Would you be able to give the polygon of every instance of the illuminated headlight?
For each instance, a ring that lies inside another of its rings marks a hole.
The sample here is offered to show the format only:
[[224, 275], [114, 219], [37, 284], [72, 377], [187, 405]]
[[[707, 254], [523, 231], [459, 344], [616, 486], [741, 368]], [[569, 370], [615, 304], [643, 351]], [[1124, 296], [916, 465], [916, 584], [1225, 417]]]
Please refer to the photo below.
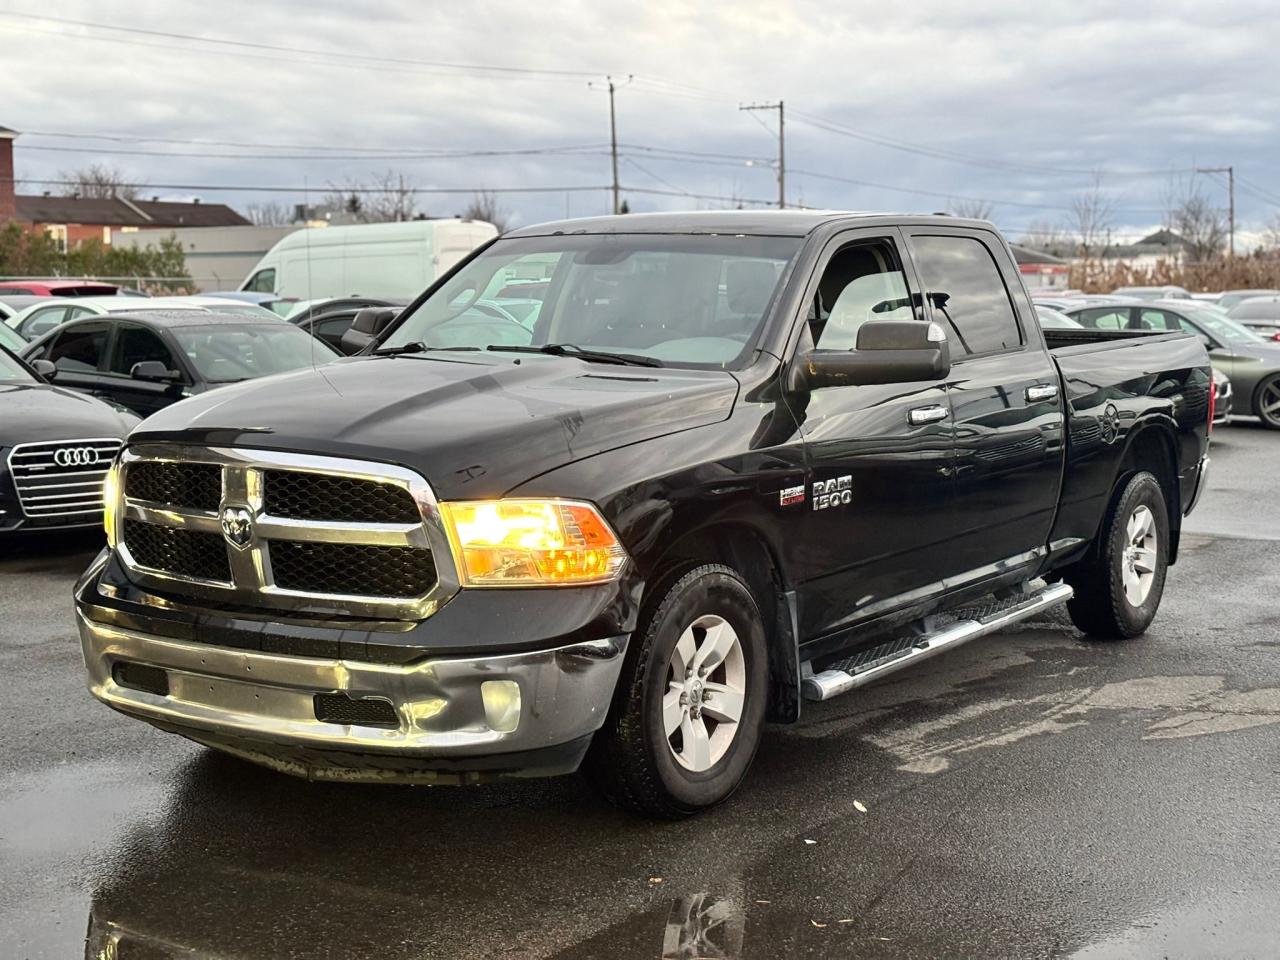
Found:
[[113, 549], [116, 547], [119, 533], [121, 493], [120, 488], [120, 466], [118, 458], [111, 465], [104, 479], [103, 490], [103, 499], [104, 507], [103, 522], [108, 546]]
[[444, 502], [440, 506], [463, 586], [534, 586], [579, 585], [616, 579], [627, 559], [626, 552], [595, 507], [582, 501], [513, 499], [508, 500]]

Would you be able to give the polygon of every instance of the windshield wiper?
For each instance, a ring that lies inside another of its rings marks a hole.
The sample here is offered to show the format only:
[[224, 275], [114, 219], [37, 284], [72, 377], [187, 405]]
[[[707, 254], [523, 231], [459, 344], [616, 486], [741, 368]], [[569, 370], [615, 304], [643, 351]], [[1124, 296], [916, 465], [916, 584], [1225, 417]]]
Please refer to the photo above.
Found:
[[538, 346], [529, 346], [490, 344], [485, 349], [489, 351], [502, 352], [535, 353], [573, 357], [589, 362], [608, 363], [624, 365], [651, 367], [662, 367], [663, 363], [659, 359], [642, 355], [591, 350], [585, 349], [569, 343], [551, 343]]
[[473, 346], [429, 347], [420, 341], [414, 341], [398, 346], [378, 349], [373, 351], [373, 355], [382, 356], [392, 356], [416, 353], [439, 351], [468, 350], [474, 351], [481, 349]]

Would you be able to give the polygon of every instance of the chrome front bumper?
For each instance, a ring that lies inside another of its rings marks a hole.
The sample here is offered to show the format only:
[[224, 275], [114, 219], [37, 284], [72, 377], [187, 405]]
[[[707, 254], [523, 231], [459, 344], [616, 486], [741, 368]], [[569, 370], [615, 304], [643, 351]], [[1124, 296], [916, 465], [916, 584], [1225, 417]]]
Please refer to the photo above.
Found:
[[[470, 771], [498, 770], [503, 775], [568, 772], [550, 767], [575, 766], [590, 737], [604, 721], [625, 654], [626, 636], [528, 653], [428, 660], [409, 666], [274, 655], [163, 638], [96, 622], [77, 612], [90, 693], [112, 708], [204, 743], [290, 773], [320, 779], [434, 782], [444, 779], [471, 779]], [[396, 725], [372, 726], [317, 720], [317, 695], [337, 693], [357, 701], [368, 698], [391, 702]], [[168, 694], [121, 685], [117, 665], [133, 664], [164, 670]], [[559, 757], [523, 764], [520, 759], [572, 744], [578, 746]], [[494, 682], [487, 699], [481, 685]]]

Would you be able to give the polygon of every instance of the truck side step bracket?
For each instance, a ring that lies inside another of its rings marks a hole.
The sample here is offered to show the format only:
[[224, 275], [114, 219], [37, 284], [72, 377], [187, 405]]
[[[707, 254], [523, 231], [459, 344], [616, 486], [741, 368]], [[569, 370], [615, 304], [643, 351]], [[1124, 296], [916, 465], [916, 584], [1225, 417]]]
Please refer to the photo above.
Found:
[[1036, 614], [1066, 602], [1074, 592], [1066, 583], [1058, 583], [1002, 599], [993, 598], [947, 611], [949, 623], [935, 627], [933, 632], [895, 638], [836, 662], [821, 672], [806, 676], [801, 684], [804, 697], [810, 700], [826, 700], [867, 684], [934, 655], [957, 647], [969, 641], [1025, 620]]

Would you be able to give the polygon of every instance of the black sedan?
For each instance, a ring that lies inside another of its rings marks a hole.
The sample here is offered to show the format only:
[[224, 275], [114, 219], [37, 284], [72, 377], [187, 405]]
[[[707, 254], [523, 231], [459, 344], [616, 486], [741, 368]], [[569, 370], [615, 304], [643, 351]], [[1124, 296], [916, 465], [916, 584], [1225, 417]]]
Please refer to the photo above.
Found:
[[178, 400], [219, 386], [329, 362], [338, 355], [329, 347], [287, 321], [247, 319], [242, 315], [203, 311], [172, 310], [123, 313], [83, 318], [67, 322], [32, 342], [22, 354], [28, 362], [47, 361], [58, 385], [107, 398], [146, 416]]
[[10, 351], [0, 348], [0, 534], [29, 530], [94, 526], [102, 524], [103, 484], [109, 464], [138, 417], [109, 403], [52, 385]]
[[1265, 339], [1230, 317], [1187, 300], [1151, 301], [1130, 299], [1085, 306], [1067, 311], [1070, 317], [1088, 328], [1191, 332], [1200, 338], [1208, 350], [1213, 368], [1230, 379], [1234, 393], [1230, 412], [1235, 415], [1254, 415], [1269, 429], [1280, 429], [1280, 344]]

